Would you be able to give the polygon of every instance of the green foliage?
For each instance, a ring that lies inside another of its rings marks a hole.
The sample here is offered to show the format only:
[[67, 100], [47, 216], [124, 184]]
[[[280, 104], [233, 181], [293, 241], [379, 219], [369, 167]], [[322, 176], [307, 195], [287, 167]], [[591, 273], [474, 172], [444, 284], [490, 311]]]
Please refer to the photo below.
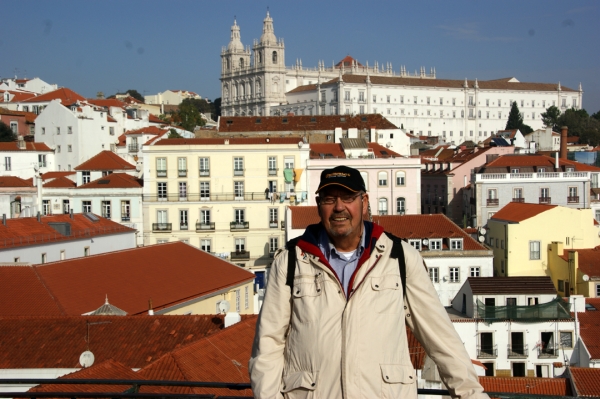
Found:
[[221, 117], [221, 97], [217, 98], [213, 101], [214, 109], [213, 120], [217, 120], [220, 115]]
[[568, 136], [578, 136], [580, 143], [595, 146], [600, 145], [600, 122], [595, 115], [595, 114], [590, 117], [585, 109], [576, 109], [572, 108], [567, 110], [559, 116], [556, 122], [557, 130], [564, 126], [568, 127]]
[[172, 128], [169, 130], [168, 139], [180, 138], [183, 138], [175, 129]]
[[130, 89], [126, 91], [126, 95], [127, 94], [143, 103], [145, 103], [144, 97], [136, 90], [134, 89]]
[[16, 140], [16, 136], [13, 132], [11, 128], [7, 125], [4, 122], [0, 121], [0, 142], [7, 142], [14, 141]]
[[541, 114], [541, 115], [544, 126], [549, 127], [556, 129], [557, 124], [559, 118], [561, 114], [560, 110], [555, 106], [551, 106], [545, 110], [547, 111]]
[[591, 118], [593, 118], [599, 121], [600, 121], [600, 111], [597, 112], [591, 115]]
[[516, 129], [520, 129], [523, 124], [523, 118], [520, 112], [519, 111], [516, 101], [512, 103], [511, 108], [505, 129], [508, 130]]
[[176, 123], [186, 130], [193, 132], [196, 126], [203, 126], [205, 122], [200, 112], [196, 106], [193, 101], [187, 101], [190, 99], [186, 99], [179, 105], [178, 110], [172, 117], [172, 122]]

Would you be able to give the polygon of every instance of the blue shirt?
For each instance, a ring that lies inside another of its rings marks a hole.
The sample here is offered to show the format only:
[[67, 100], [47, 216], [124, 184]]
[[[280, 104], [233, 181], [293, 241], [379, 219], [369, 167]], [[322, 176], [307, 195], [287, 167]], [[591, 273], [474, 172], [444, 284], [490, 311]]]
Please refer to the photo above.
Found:
[[319, 235], [318, 245], [321, 251], [325, 256], [331, 266], [336, 273], [347, 297], [349, 283], [352, 276], [357, 267], [358, 262], [364, 251], [365, 247], [365, 237], [364, 233], [365, 229], [363, 225], [363, 233], [358, 247], [348, 260], [344, 255], [341, 255], [330, 240], [325, 229], [322, 229]]

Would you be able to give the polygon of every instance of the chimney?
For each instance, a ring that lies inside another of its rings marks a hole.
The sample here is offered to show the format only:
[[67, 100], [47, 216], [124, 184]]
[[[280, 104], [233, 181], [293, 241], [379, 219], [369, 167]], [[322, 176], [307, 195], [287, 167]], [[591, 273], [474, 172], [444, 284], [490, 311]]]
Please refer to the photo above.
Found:
[[37, 213], [37, 221], [41, 223], [41, 214], [39, 210]]
[[224, 327], [226, 328], [237, 323], [241, 321], [241, 317], [239, 313], [235, 312], [228, 312], [224, 318]]
[[154, 314], [154, 312], [152, 306], [152, 299], [149, 299], [148, 303], [149, 303], [148, 315], [153, 316]]
[[70, 218], [73, 219], [74, 219], [73, 209], [70, 209], [70, 213], [69, 211], [70, 215]]
[[5, 227], [6, 225], [6, 214], [3, 214], [2, 217], [2, 223]]
[[561, 129], [561, 133], [560, 154], [560, 158], [563, 159], [567, 159], [567, 139], [568, 127], [564, 125]]

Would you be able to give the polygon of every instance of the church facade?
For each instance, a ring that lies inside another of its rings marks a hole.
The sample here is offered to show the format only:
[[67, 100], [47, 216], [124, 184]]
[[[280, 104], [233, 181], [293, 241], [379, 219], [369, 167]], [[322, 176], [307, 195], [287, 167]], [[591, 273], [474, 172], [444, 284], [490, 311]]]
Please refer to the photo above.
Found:
[[526, 124], [535, 129], [542, 128], [541, 114], [550, 106], [555, 105], [563, 112], [569, 108], [581, 109], [583, 92], [581, 86], [576, 90], [553, 83], [535, 83], [521, 82], [514, 77], [487, 81], [438, 79], [434, 67], [428, 74], [423, 66], [412, 74], [402, 67], [399, 72], [394, 71], [391, 64], [366, 66], [349, 56], [329, 68], [320, 60], [316, 68], [304, 68], [300, 60], [290, 67], [285, 67], [285, 47], [283, 39], [277, 39], [274, 32], [273, 20], [267, 12], [261, 38], [253, 43], [252, 50], [241, 42], [240, 29], [236, 21], [232, 27], [230, 44], [222, 50], [222, 116], [243, 116], [369, 114], [378, 113], [406, 131], [422, 136], [440, 136], [448, 142], [458, 144], [466, 140], [483, 141], [493, 133], [505, 128], [512, 102], [516, 102]]

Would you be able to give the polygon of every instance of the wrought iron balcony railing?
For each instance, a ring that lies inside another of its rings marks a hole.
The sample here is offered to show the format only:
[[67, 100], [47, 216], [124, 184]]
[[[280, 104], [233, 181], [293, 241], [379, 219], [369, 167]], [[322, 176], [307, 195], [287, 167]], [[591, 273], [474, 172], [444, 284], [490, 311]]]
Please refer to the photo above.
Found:
[[[210, 192], [192, 193], [188, 191], [186, 194], [174, 193], [164, 193], [148, 195], [143, 195], [143, 201], [148, 202], [177, 202], [186, 201], [190, 202], [207, 201], [269, 201], [264, 192], [244, 192], [214, 193]], [[280, 195], [291, 198], [294, 195], [296, 199], [303, 198], [301, 192], [297, 192], [293, 193], [283, 193]], [[277, 201], [279, 202], [283, 202], [280, 197]]]
[[543, 343], [540, 347], [539, 345], [537, 349], [538, 354], [538, 358], [557, 358], [559, 354], [558, 345], [552, 345], [544, 346]]
[[551, 197], [539, 197], [539, 204], [551, 204]]
[[570, 203], [579, 203], [579, 196], [568, 196], [567, 198], [567, 202]]
[[498, 206], [499, 204], [499, 199], [495, 198], [488, 198], [487, 201], [487, 206]]
[[153, 222], [152, 227], [153, 232], [171, 232], [172, 230], [172, 223], [154, 223]]
[[139, 148], [139, 145], [137, 144], [129, 144], [128, 147], [128, 152], [138, 152]]
[[514, 198], [513, 197], [512, 202], [524, 203], [525, 202], [524, 199], [525, 198]]
[[196, 230], [197, 232], [204, 231], [214, 231], [215, 229], [215, 223], [213, 222], [209, 222], [211, 223], [196, 223]]
[[269, 223], [269, 227], [272, 228], [277, 228], [278, 226], [278, 221], [276, 220], [270, 220]]
[[247, 221], [240, 222], [236, 221], [232, 221], [234, 222], [230, 222], [230, 230], [233, 231], [239, 231], [248, 230], [249, 228], [249, 222]]
[[187, 175], [187, 169], [179, 169], [178, 172], [178, 177], [186, 177]]
[[510, 358], [527, 358], [528, 356], [528, 345], [526, 344], [508, 344], [507, 347], [507, 357]]
[[478, 345], [477, 348], [477, 357], [480, 358], [495, 358], [498, 356], [498, 352], [497, 345]]
[[235, 260], [249, 260], [250, 258], [250, 251], [244, 250], [240, 250], [236, 251], [232, 251], [230, 254], [230, 257], [232, 261]]

